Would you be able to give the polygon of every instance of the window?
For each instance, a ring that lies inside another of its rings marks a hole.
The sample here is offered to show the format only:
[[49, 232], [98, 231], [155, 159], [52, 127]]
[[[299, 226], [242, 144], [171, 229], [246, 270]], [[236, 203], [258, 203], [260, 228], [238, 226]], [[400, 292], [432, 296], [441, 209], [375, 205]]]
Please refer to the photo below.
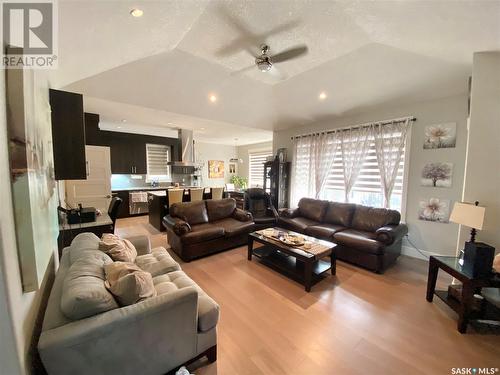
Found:
[[[404, 219], [406, 186], [408, 162], [407, 153], [409, 146], [409, 120], [405, 118], [405, 122], [397, 121], [385, 124], [377, 124], [377, 126], [388, 126], [382, 131], [381, 127], [369, 129], [367, 150], [361, 165], [361, 169], [347, 198], [347, 202], [376, 207], [388, 207], [400, 211]], [[343, 142], [363, 142], [358, 137], [350, 139], [343, 133], [344, 129], [339, 129], [328, 133], [319, 133], [296, 137], [294, 141], [294, 166], [292, 178], [292, 205], [297, 204], [301, 197], [317, 197], [323, 199], [340, 202], [346, 202], [344, 172], [345, 166], [343, 161], [342, 148]], [[384, 194], [377, 156], [375, 137], [382, 142], [382, 161], [390, 173], [392, 168], [390, 160], [399, 160], [397, 167], [396, 176], [389, 202], [385, 202]], [[345, 147], [346, 152], [352, 152], [354, 158], [356, 153], [351, 147]], [[323, 184], [318, 188], [317, 183]], [[330, 133], [330, 137], [323, 136]]]
[[147, 180], [168, 181], [170, 180], [170, 167], [168, 163], [170, 159], [170, 147], [165, 145], [151, 144], [146, 144], [147, 170]]
[[260, 151], [249, 151], [249, 187], [258, 187], [262, 188], [264, 184], [264, 164], [267, 160], [268, 157], [273, 155], [272, 150], [262, 150]]
[[[372, 139], [364, 162], [355, 184], [351, 191], [349, 198], [349, 202], [375, 207], [384, 207], [384, 195], [382, 189], [379, 169], [376, 154], [374, 141]], [[344, 179], [342, 159], [342, 154], [339, 146], [336, 151], [334, 162], [329, 174], [322, 193], [322, 198], [324, 199], [343, 202], [345, 200]], [[402, 208], [403, 187], [405, 159], [406, 152], [404, 152], [401, 159], [395, 184], [391, 197], [389, 207], [401, 212]]]

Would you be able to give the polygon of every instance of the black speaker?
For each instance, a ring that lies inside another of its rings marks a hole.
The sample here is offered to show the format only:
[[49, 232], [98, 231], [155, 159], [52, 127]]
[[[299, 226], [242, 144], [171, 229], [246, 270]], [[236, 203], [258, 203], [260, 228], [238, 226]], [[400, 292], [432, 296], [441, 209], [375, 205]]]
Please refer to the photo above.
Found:
[[495, 248], [484, 243], [478, 242], [465, 242], [463, 270], [471, 274], [473, 278], [482, 278], [491, 276], [494, 256], [495, 252]]

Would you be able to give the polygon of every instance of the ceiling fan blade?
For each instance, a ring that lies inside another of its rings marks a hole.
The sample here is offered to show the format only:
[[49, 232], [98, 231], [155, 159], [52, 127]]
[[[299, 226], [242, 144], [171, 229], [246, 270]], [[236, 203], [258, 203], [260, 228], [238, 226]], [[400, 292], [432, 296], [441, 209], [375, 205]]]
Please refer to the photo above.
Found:
[[237, 32], [237, 37], [232, 42], [225, 46], [220, 48], [216, 52], [216, 56], [221, 57], [227, 56], [236, 53], [241, 49], [245, 49], [255, 57], [256, 53], [252, 52], [250, 46], [258, 48], [260, 37], [251, 31], [248, 25], [244, 22], [233, 17], [226, 8], [219, 6], [217, 9], [221, 19], [233, 28]]
[[252, 69], [256, 69], [256, 65], [254, 64], [250, 66], [234, 71], [233, 71], [229, 74], [232, 76], [239, 75], [246, 72]]
[[291, 48], [275, 55], [271, 57], [272, 62], [275, 63], [284, 62], [284, 61], [296, 58], [307, 53], [308, 49], [307, 46], [304, 45]]
[[277, 26], [262, 35], [269, 37], [289, 30], [295, 28], [300, 25], [301, 21], [300, 19], [297, 19], [290, 21], [278, 26]]

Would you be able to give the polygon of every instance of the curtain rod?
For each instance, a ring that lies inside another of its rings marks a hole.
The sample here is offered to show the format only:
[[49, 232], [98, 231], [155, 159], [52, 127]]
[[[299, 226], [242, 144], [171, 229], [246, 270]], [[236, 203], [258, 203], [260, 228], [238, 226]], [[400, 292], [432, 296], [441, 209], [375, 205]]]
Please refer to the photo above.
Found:
[[343, 131], [351, 129], [355, 129], [365, 127], [372, 125], [384, 125], [397, 122], [402, 122], [408, 119], [413, 122], [417, 120], [417, 118], [413, 116], [409, 116], [407, 117], [399, 118], [365, 123], [352, 126], [345, 127], [332, 130], [328, 130], [305, 134], [293, 136], [291, 138], [292, 140], [298, 138], [307, 137], [318, 134], [329, 134], [334, 133], [339, 131]]

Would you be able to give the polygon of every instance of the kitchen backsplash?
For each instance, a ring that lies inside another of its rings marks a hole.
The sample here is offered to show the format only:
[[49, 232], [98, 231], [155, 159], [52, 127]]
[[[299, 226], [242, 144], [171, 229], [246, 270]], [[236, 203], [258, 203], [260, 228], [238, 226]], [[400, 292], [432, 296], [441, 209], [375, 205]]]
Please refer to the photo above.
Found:
[[[140, 175], [118, 174], [113, 174], [111, 178], [111, 186], [112, 190], [125, 189], [129, 188], [142, 187], [151, 187], [151, 181], [146, 182], [146, 175]], [[188, 175], [172, 174], [171, 177], [171, 182], [161, 182], [158, 186], [170, 186], [173, 184], [178, 183], [181, 185], [192, 185], [192, 177]]]

